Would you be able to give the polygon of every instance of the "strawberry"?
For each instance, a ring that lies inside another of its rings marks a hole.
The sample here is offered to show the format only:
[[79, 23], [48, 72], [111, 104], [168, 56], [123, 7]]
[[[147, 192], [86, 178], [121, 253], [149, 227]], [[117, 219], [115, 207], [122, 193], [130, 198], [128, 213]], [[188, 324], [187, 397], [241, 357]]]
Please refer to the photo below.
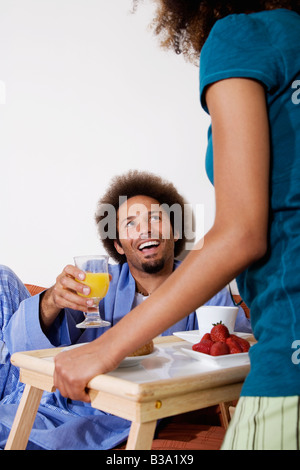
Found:
[[205, 333], [201, 339], [200, 342], [204, 340], [211, 340], [211, 336], [210, 333]]
[[228, 345], [224, 342], [219, 341], [212, 344], [210, 351], [210, 355], [215, 356], [226, 355], [230, 353], [230, 350]]
[[234, 354], [243, 352], [241, 347], [238, 342], [234, 339], [230, 337], [226, 339], [226, 344], [228, 345], [230, 352], [230, 354]]
[[250, 348], [250, 345], [248, 341], [236, 335], [232, 334], [229, 336], [234, 339], [240, 346], [242, 350], [242, 352], [248, 352]]
[[210, 350], [213, 344], [214, 344], [213, 341], [212, 341], [208, 339], [204, 339], [200, 341], [200, 342], [193, 345], [192, 348], [195, 351], [207, 354], [210, 354]]
[[210, 332], [212, 341], [216, 342], [220, 341], [222, 342], [226, 342], [226, 339], [230, 336], [228, 328], [222, 323], [222, 320], [221, 322], [214, 324], [212, 325], [214, 325]]

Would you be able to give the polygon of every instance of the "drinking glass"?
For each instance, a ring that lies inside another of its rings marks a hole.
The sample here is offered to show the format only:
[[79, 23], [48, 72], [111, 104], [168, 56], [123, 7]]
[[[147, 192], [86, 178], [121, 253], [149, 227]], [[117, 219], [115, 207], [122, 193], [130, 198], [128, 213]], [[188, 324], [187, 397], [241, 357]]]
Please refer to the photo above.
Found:
[[90, 288], [90, 292], [88, 295], [78, 294], [84, 297], [89, 298], [93, 300], [93, 306], [87, 307], [86, 312], [83, 312], [85, 316], [85, 320], [75, 326], [79, 328], [96, 328], [110, 326], [110, 322], [102, 320], [99, 309], [99, 304], [101, 299], [104, 298], [107, 293], [109, 285], [108, 261], [109, 257], [105, 255], [93, 255], [91, 256], [80, 256], [74, 257], [74, 260], [76, 267], [85, 272], [86, 276], [84, 281], [76, 280], [86, 285]]

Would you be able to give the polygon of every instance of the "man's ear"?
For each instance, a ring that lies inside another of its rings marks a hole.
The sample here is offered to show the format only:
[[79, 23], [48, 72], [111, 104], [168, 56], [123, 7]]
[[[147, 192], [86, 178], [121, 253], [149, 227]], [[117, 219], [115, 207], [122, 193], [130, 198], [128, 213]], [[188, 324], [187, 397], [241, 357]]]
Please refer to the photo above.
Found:
[[114, 246], [116, 250], [120, 255], [124, 255], [124, 251], [122, 247], [117, 241], [118, 240], [114, 240]]
[[179, 231], [175, 229], [174, 232], [174, 242], [177, 242], [179, 240], [180, 236], [179, 235]]

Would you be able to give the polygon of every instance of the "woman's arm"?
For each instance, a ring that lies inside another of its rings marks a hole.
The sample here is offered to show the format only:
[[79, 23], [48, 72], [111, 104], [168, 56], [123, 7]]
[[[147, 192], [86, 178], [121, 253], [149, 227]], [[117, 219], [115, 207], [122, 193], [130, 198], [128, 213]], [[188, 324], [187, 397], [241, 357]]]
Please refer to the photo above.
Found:
[[54, 382], [64, 396], [89, 401], [85, 388], [89, 380], [96, 375], [113, 369], [126, 356], [197, 308], [208, 300], [253, 262], [264, 255], [267, 245], [269, 186], [269, 129], [265, 93], [263, 87], [258, 82], [246, 79], [229, 79], [212, 84], [208, 89], [206, 96], [212, 120], [212, 125], [214, 152], [214, 176], [216, 199], [216, 214], [214, 226], [205, 236], [203, 247], [190, 252], [186, 259], [168, 279], [143, 303], [127, 315], [116, 325], [99, 338], [86, 346], [56, 356]]

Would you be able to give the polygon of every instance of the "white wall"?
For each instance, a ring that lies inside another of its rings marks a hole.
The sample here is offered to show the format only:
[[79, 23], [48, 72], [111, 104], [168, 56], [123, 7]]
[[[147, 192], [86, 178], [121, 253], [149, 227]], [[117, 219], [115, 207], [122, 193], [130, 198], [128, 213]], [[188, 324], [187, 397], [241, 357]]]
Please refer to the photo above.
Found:
[[213, 190], [205, 175], [204, 164], [208, 118], [199, 105], [198, 68], [188, 63], [180, 56], [163, 51], [147, 27], [152, 17], [153, 5], [145, 1], [134, 15], [130, 14], [132, 0], [0, 0], [0, 79], [2, 94], [5, 86], [5, 100], [0, 101], [1, 206], [0, 211], [0, 263], [10, 266], [24, 282], [50, 286], [65, 265], [71, 263], [73, 255], [102, 252], [93, 218], [97, 202], [112, 176], [134, 168], [151, 171], [170, 179], [192, 204], [205, 204], [205, 231], [211, 226], [214, 215], [214, 203]]

